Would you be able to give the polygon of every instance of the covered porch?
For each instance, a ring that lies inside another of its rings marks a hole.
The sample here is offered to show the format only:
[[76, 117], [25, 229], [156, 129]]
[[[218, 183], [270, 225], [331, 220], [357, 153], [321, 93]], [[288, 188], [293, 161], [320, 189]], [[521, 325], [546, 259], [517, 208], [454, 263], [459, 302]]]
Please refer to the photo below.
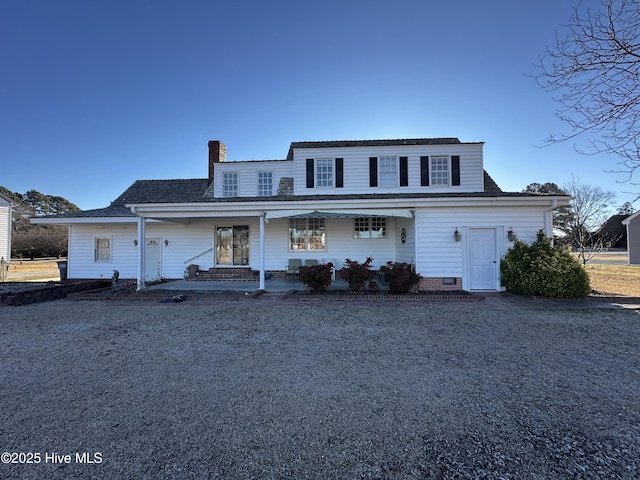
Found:
[[[254, 203], [251, 210], [239, 202], [238, 208], [219, 210], [216, 204], [205, 210], [201, 204], [191, 210], [183, 205], [138, 205], [129, 207], [137, 217], [138, 244], [145, 245], [148, 238], [147, 222], [160, 222], [168, 226], [174, 224], [173, 234], [168, 229], [159, 242], [171, 248], [162, 248], [161, 270], [166, 273], [164, 262], [179, 257], [185, 269], [193, 262], [206, 281], [199, 280], [188, 283], [210, 284], [208, 288], [252, 289], [254, 282], [259, 290], [276, 288], [281, 291], [304, 288], [298, 277], [292, 279], [285, 275], [289, 259], [299, 259], [304, 264], [308, 261], [323, 263], [330, 261], [339, 269], [346, 258], [362, 260], [371, 255], [381, 266], [388, 261], [402, 261], [412, 264], [415, 254], [413, 210], [409, 208], [340, 208], [323, 205], [299, 205], [297, 209], [286, 208], [281, 202], [277, 205], [263, 205], [264, 209], [257, 210]], [[139, 289], [146, 288], [148, 277], [144, 249], [137, 249], [137, 277]], [[183, 237], [194, 232], [195, 225], [206, 226], [211, 230], [209, 239], [205, 245], [201, 232], [197, 246]], [[239, 282], [226, 282], [222, 277], [230, 272], [250, 271], [254, 275]], [[223, 245], [231, 246], [226, 255], [227, 262], [223, 266], [221, 251]], [[206, 288], [202, 286], [184, 285], [189, 289]], [[337, 278], [335, 288], [341, 289]], [[383, 219], [380, 225], [373, 219]], [[237, 283], [225, 288], [226, 283]]]

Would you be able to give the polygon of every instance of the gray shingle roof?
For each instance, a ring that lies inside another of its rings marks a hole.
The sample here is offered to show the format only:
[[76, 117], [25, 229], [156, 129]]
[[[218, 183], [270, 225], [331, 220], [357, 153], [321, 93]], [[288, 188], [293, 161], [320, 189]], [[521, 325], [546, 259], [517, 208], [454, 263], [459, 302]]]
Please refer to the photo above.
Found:
[[287, 156], [287, 160], [293, 160], [293, 150], [305, 148], [329, 148], [338, 147], [387, 146], [410, 145], [442, 145], [461, 144], [460, 139], [453, 137], [446, 138], [427, 138], [405, 139], [360, 140], [321, 141], [292, 142]]

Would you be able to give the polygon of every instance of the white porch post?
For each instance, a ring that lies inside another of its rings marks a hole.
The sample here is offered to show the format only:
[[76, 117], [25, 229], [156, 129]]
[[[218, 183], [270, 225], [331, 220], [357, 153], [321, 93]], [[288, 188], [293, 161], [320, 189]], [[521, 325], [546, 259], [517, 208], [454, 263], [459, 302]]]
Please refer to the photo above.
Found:
[[259, 242], [259, 266], [260, 270], [259, 275], [259, 290], [265, 290], [265, 232], [265, 212], [261, 212], [260, 217]]
[[137, 280], [137, 289], [138, 291], [142, 290], [146, 287], [145, 282], [146, 273], [145, 270], [145, 255], [146, 233], [146, 220], [142, 217], [138, 217], [138, 226], [137, 230], [138, 234], [137, 238], [138, 248], [138, 257]]

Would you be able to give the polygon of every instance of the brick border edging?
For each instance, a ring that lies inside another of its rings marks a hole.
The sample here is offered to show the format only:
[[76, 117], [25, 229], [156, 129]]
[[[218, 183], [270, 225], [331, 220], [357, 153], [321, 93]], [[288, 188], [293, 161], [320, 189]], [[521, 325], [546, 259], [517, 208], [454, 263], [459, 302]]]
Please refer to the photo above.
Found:
[[77, 292], [107, 288], [111, 284], [111, 280], [91, 280], [89, 281], [69, 281], [20, 291], [7, 293], [0, 296], [0, 304], [12, 306], [18, 306], [33, 303], [45, 302], [60, 299]]

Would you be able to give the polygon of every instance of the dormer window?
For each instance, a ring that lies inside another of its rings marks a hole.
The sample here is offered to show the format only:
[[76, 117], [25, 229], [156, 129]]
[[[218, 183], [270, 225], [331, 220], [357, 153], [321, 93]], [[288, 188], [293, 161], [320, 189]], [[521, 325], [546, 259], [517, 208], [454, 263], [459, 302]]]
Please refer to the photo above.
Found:
[[321, 188], [329, 188], [334, 186], [334, 158], [317, 158], [316, 161], [316, 187]]
[[238, 197], [238, 176], [237, 172], [225, 172], [223, 175], [223, 196], [228, 198], [231, 197]]
[[344, 158], [308, 158], [306, 161], [306, 187], [310, 189], [313, 188], [342, 188], [344, 185]]
[[379, 157], [379, 187], [397, 187], [398, 183], [397, 176], [397, 157]]
[[431, 184], [434, 186], [449, 186], [449, 156], [431, 156], [430, 170], [431, 176]]
[[460, 186], [460, 156], [456, 155], [449, 156], [437, 155], [432, 156], [420, 156], [420, 186], [433, 186], [438, 187], [447, 186]]
[[269, 171], [262, 171], [258, 173], [258, 183], [257, 187], [258, 192], [258, 196], [273, 196], [273, 172]]

